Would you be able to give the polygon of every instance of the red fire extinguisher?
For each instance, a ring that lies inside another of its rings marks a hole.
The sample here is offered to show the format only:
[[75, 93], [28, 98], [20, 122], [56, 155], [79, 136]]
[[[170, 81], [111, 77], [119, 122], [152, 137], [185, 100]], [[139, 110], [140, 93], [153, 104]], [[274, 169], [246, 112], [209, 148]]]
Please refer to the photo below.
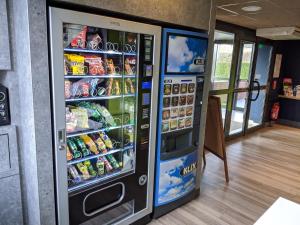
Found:
[[279, 102], [277, 102], [273, 104], [271, 112], [271, 120], [276, 121], [278, 118], [279, 114], [280, 106]]

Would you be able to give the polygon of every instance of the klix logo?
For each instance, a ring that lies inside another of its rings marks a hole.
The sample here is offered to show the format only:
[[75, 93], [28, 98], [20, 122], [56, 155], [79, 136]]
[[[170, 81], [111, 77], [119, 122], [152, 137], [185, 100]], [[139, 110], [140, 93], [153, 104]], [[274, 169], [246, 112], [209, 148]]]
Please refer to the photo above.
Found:
[[194, 171], [195, 169], [196, 171], [197, 165], [196, 161], [195, 163], [193, 163], [188, 166], [183, 168], [180, 172], [181, 176], [184, 176]]

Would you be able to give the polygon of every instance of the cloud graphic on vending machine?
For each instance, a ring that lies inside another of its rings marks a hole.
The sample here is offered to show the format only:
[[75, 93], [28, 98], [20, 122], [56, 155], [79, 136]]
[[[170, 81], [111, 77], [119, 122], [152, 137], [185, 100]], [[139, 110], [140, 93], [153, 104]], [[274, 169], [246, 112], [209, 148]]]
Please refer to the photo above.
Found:
[[160, 192], [165, 192], [167, 189], [169, 187], [180, 184], [181, 182], [182, 184], [182, 179], [178, 177], [169, 175], [168, 173], [163, 173], [165, 174], [161, 174], [160, 180], [159, 187]]
[[183, 190], [183, 186], [182, 185], [169, 189], [167, 193], [165, 194], [169, 196], [171, 195], [174, 196], [175, 194], [175, 196]]
[[182, 68], [180, 68], [185, 66], [187, 62], [189, 62], [193, 59], [194, 55], [194, 53], [189, 49], [188, 42], [188, 38], [186, 37], [182, 37], [178, 36], [174, 37], [170, 36], [169, 41], [168, 61], [167, 71], [178, 72], [182, 72]]
[[159, 201], [164, 202], [166, 202], [174, 199], [180, 196], [183, 190], [183, 186], [182, 185], [172, 188], [170, 188], [165, 194], [159, 197]]
[[167, 162], [161, 164], [160, 172], [159, 191], [161, 193], [165, 192], [170, 187], [175, 186], [183, 182], [182, 178], [177, 176], [174, 176], [175, 171], [176, 173], [176, 168], [178, 168], [183, 167], [184, 163], [184, 158], [180, 158], [182, 159], [178, 159]]

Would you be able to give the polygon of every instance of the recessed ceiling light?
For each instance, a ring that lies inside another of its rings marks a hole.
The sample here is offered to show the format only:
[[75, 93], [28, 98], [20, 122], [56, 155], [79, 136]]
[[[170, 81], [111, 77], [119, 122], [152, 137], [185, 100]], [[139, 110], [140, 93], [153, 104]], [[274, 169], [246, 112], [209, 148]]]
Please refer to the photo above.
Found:
[[263, 8], [259, 6], [251, 5], [253, 6], [248, 6], [242, 7], [242, 10], [248, 12], [256, 12], [261, 10]]

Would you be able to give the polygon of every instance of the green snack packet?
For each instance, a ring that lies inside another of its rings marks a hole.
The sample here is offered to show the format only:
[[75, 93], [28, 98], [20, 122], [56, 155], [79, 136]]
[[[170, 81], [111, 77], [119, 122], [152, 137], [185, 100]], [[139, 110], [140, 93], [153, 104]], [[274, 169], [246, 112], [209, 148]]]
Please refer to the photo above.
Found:
[[115, 169], [117, 169], [121, 166], [119, 164], [113, 155], [107, 155], [106, 157], [113, 167]]
[[88, 113], [88, 117], [92, 120], [95, 121], [100, 122], [102, 121], [102, 117], [100, 113], [94, 105], [95, 104], [92, 104], [88, 102], [81, 102], [77, 105], [79, 106], [86, 109]]
[[87, 148], [84, 142], [81, 138], [77, 137], [74, 139], [78, 147], [80, 148], [83, 155], [83, 157], [85, 157], [91, 154], [90, 150]]
[[116, 124], [114, 120], [114, 119], [110, 113], [105, 107], [100, 105], [94, 104], [98, 111], [102, 116], [104, 118], [105, 122], [108, 126], [116, 126]]
[[88, 168], [89, 174], [93, 177], [97, 176], [97, 174], [92, 165], [90, 161], [91, 160], [86, 160], [88, 161], [84, 161], [84, 165]]
[[72, 140], [74, 139], [67, 139], [67, 144], [69, 147], [69, 148], [73, 154], [73, 158], [76, 159], [81, 157], [82, 155], [80, 151], [78, 149], [74, 141]]

